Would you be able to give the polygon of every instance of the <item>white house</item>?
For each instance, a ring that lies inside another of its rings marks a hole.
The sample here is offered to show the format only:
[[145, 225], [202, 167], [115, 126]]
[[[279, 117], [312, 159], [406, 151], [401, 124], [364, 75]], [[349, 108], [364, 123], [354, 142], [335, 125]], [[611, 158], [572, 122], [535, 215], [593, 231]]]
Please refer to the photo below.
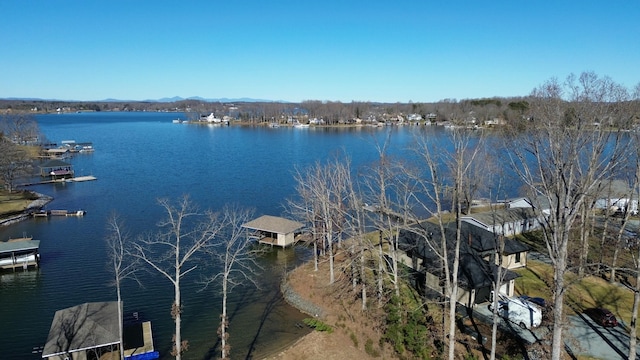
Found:
[[471, 214], [461, 217], [462, 221], [466, 222], [499, 235], [507, 236], [511, 236], [519, 234], [539, 228], [542, 223], [535, 213], [533, 209], [523, 207], [521, 208], [504, 209], [488, 212]]
[[598, 183], [596, 189], [596, 190], [592, 192], [595, 199], [595, 209], [604, 210], [608, 209], [612, 212], [624, 212], [629, 211], [634, 215], [638, 215], [638, 200], [637, 196], [628, 184], [628, 183], [622, 180], [609, 180]]

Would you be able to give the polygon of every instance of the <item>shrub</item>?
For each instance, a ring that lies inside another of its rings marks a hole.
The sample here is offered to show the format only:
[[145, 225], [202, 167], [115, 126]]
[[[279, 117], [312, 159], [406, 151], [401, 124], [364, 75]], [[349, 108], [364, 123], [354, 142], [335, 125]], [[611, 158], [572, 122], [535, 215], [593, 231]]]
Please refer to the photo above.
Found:
[[[400, 297], [396, 296], [392, 296], [386, 307], [387, 318], [386, 321], [386, 328], [383, 337], [385, 341], [392, 345], [397, 354], [403, 357], [414, 357], [420, 359], [429, 359], [432, 357], [433, 347], [432, 339], [428, 327], [428, 317], [424, 308], [416, 302], [417, 297], [408, 288], [404, 288]], [[406, 350], [410, 355], [404, 354]]]
[[333, 333], [333, 328], [329, 325], [317, 319], [313, 318], [307, 318], [303, 319], [303, 321], [306, 325], [318, 331], [325, 331], [329, 333]]
[[354, 334], [356, 333], [351, 332], [350, 335], [350, 337], [353, 343], [356, 348], [358, 347], [358, 340], [356, 335]]
[[369, 337], [365, 343], [365, 352], [369, 355], [373, 357], [379, 357], [380, 355], [379, 351], [373, 348], [373, 342]]

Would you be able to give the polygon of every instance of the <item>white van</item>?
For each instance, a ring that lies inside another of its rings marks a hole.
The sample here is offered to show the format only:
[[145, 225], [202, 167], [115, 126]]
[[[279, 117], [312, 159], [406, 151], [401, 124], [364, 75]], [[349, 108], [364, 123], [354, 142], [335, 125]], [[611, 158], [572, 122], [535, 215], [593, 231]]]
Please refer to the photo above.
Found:
[[[498, 315], [518, 325], [524, 329], [529, 329], [534, 328], [540, 325], [542, 320], [542, 312], [539, 307], [527, 301], [517, 298], [507, 298], [501, 296], [499, 302]], [[493, 310], [493, 302], [488, 306], [491, 311]]]

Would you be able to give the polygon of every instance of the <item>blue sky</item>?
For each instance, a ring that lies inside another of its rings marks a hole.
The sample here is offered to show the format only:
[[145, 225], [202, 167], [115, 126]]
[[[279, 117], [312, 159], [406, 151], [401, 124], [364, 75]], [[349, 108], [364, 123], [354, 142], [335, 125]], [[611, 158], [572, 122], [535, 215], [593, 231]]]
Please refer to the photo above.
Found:
[[640, 82], [640, 3], [636, 0], [590, 1], [430, 1], [426, 0], [366, 1], [361, 0], [289, 1], [179, 1], [2, 0], [0, 4], [2, 19], [0, 23], [0, 98], [17, 97], [92, 101], [110, 98], [132, 100], [158, 99], [163, 97], [248, 98], [286, 101], [323, 100], [331, 101], [432, 102], [447, 99], [520, 96], [529, 94], [533, 88], [554, 77], [564, 79], [568, 74], [592, 71], [631, 88]]

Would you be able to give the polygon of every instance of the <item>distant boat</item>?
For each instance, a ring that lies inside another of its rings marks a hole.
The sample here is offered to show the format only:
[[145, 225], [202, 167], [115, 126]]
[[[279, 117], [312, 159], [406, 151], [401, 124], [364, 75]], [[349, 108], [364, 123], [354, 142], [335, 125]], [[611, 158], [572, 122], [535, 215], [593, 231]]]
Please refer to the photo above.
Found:
[[275, 122], [271, 122], [270, 124], [269, 122], [269, 127], [272, 128], [278, 128], [280, 125], [279, 124]]
[[305, 124], [297, 123], [293, 126], [296, 128], [309, 128], [310, 126], [309, 124]]

